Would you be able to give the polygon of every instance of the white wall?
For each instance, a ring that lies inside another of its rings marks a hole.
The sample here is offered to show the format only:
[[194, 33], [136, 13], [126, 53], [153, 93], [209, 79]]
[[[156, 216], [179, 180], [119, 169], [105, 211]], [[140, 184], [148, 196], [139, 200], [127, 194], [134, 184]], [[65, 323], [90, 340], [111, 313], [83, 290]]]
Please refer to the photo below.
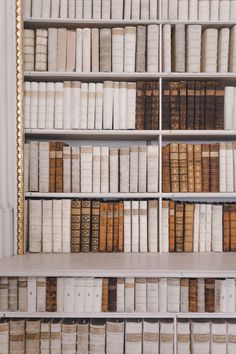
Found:
[[16, 61], [15, 38], [15, 0], [0, 0], [0, 88], [0, 258], [3, 256], [9, 256], [16, 252], [16, 243], [12, 240], [17, 238], [12, 235], [16, 233], [16, 197], [17, 193], [16, 186]]

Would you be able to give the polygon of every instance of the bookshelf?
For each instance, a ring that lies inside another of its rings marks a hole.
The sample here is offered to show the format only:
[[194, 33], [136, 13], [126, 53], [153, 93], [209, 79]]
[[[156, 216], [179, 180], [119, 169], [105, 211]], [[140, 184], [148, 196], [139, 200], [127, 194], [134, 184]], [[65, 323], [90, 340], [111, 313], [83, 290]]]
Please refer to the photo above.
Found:
[[[25, 71], [23, 75], [25, 81], [43, 81], [50, 82], [78, 80], [82, 82], [100, 82], [105, 80], [128, 81], [159, 81], [159, 130], [90, 130], [24, 129], [24, 135], [26, 143], [32, 140], [44, 141], [51, 140], [81, 141], [96, 144], [97, 140], [100, 144], [108, 142], [124, 142], [143, 141], [153, 141], [159, 143], [159, 192], [155, 193], [50, 193], [26, 192], [24, 196], [27, 200], [43, 198], [48, 199], [70, 199], [77, 198], [114, 200], [137, 199], [157, 199], [159, 203], [158, 225], [159, 237], [159, 253], [132, 253], [44, 254], [26, 254], [0, 260], [0, 277], [20, 276], [25, 277], [132, 277], [202, 278], [236, 278], [236, 265], [234, 253], [166, 253], [162, 253], [162, 199], [170, 199], [184, 201], [213, 202], [236, 202], [236, 193], [163, 193], [162, 188], [162, 159], [161, 148], [164, 143], [175, 142], [208, 142], [233, 141], [236, 137], [236, 130], [162, 130], [162, 85], [164, 80], [194, 80], [205, 81], [209, 80], [235, 82], [236, 78], [236, 73], [187, 73], [161, 72], [163, 50], [162, 35], [163, 25], [168, 24], [173, 25], [181, 23], [188, 25], [200, 24], [205, 28], [210, 27], [219, 29], [223, 27], [229, 28], [236, 25], [236, 21], [191, 21], [155, 20], [89, 20], [26, 18], [23, 23], [24, 29], [53, 28], [66, 28], [71, 29], [89, 27], [103, 28], [145, 25], [155, 24], [159, 26], [159, 72], [151, 73], [130, 73], [96, 72], [85, 73], [71, 72], [32, 72]], [[20, 312], [0, 311], [0, 318], [62, 318], [73, 319], [77, 318], [126, 319], [172, 319], [174, 324], [174, 344], [173, 353], [177, 354], [177, 320], [182, 319], [236, 319], [236, 313], [194, 313], [188, 312], [184, 313], [140, 312], [129, 313], [109, 312], [91, 313], [41, 312]], [[161, 0], [159, 0], [159, 13], [161, 13]]]

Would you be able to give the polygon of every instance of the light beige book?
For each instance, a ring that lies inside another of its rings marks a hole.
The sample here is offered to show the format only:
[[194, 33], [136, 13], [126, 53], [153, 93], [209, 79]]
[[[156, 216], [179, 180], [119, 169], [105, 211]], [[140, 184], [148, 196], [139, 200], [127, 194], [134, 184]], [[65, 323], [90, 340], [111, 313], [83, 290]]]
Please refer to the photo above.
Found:
[[139, 246], [140, 242], [140, 222], [139, 218], [140, 214], [140, 202], [138, 201], [132, 201], [131, 204], [131, 228], [132, 232], [131, 237], [131, 252], [139, 252], [140, 250]]
[[83, 28], [82, 31], [82, 71], [86, 73], [91, 72], [91, 29], [89, 28]]
[[167, 298], [168, 308], [168, 312], [179, 312], [180, 300], [180, 279], [178, 278], [168, 278], [167, 281]]
[[27, 71], [33, 71], [35, 68], [34, 63], [35, 65], [35, 31], [30, 29], [24, 29], [24, 44], [23, 42], [24, 48], [24, 70]]
[[87, 128], [90, 129], [94, 129], [95, 125], [95, 93], [96, 87], [95, 83], [89, 83], [88, 86], [88, 117]]
[[81, 82], [77, 81], [73, 81], [71, 84], [71, 128], [74, 129], [79, 129], [80, 125], [80, 98], [81, 86]]
[[76, 1], [74, 0], [68, 0], [68, 18], [71, 19], [75, 19], [75, 5]]
[[112, 129], [113, 125], [113, 82], [111, 81], [104, 81], [103, 86], [103, 129]]
[[47, 82], [46, 85], [46, 111], [45, 128], [48, 129], [53, 129], [55, 124], [55, 83], [53, 82]]
[[139, 146], [138, 149], [138, 160], [139, 158], [138, 165], [138, 191], [144, 193], [147, 191], [147, 147], [145, 146]]
[[124, 204], [124, 252], [131, 252], [131, 201], [126, 201], [125, 199]]
[[216, 72], [217, 70], [217, 55], [218, 35], [218, 30], [213, 28], [208, 28], [203, 31], [202, 38], [202, 59], [201, 57], [202, 62], [202, 66], [201, 70], [204, 72]]
[[218, 54], [217, 71], [220, 72], [228, 72], [228, 67], [229, 47], [229, 42], [230, 30], [227, 28], [223, 28], [219, 30], [218, 35]]
[[57, 57], [58, 35], [58, 29], [54, 28], [49, 28], [48, 31], [48, 71], [57, 71]]
[[127, 90], [127, 82], [120, 82], [119, 87], [119, 107], [120, 105], [119, 114], [120, 118], [119, 119], [119, 129], [127, 129]]
[[65, 253], [70, 253], [71, 251], [71, 200], [69, 199], [64, 199], [62, 203], [62, 215], [63, 219], [62, 226], [63, 230], [62, 231], [62, 252]]
[[159, 347], [159, 322], [156, 320], [151, 320], [145, 319], [143, 322], [143, 354], [156, 353], [158, 353]]
[[83, 146], [80, 148], [81, 158], [81, 192], [90, 193], [92, 192], [92, 147], [90, 146]]
[[159, 9], [158, 5], [159, 5], [157, 1], [155, 0], [149, 0], [149, 16], [150, 20], [156, 20], [158, 19]]
[[99, 147], [93, 147], [93, 167], [92, 171], [93, 175], [92, 181], [93, 183], [93, 193], [100, 193], [101, 189], [101, 148]]
[[138, 146], [131, 146], [130, 149], [130, 192], [135, 193], [139, 192], [138, 191], [138, 152], [139, 149]]
[[25, 129], [30, 128], [30, 120], [31, 100], [31, 83], [29, 82], [24, 82], [24, 125]]
[[62, 353], [76, 353], [76, 326], [77, 328], [76, 322], [77, 321], [73, 320], [64, 319], [62, 322], [62, 332], [61, 336], [62, 342]]
[[[151, 9], [151, 4], [149, 4], [149, 0], [141, 0], [140, 9], [140, 19], [143, 20], [149, 20], [150, 16], [149, 15], [149, 6], [151, 10], [154, 11], [153, 17], [155, 18], [152, 19], [158, 19], [154, 16], [155, 14], [155, 10], [157, 10], [157, 8], [155, 9]], [[157, 11], [156, 14], [157, 16]]]
[[0, 311], [8, 311], [8, 298], [9, 286], [9, 282], [8, 277], [1, 277], [0, 280]]
[[93, 0], [84, 0], [83, 3], [83, 18], [88, 20], [92, 19], [92, 6]]
[[82, 72], [83, 52], [82, 50], [83, 46], [83, 33], [81, 28], [77, 28], [76, 31], [76, 72]]
[[185, 72], [185, 25], [183, 24], [176, 24], [174, 30], [174, 48], [173, 46], [174, 52], [174, 56], [173, 54], [174, 61], [174, 65], [173, 70], [176, 72]]
[[147, 290], [146, 279], [146, 278], [141, 277], [143, 278], [136, 278], [135, 281], [135, 311], [140, 312], [146, 312], [147, 303], [146, 305], [147, 298], [146, 295]]
[[189, 0], [189, 19], [190, 21], [194, 21], [198, 20], [198, 0]]
[[53, 202], [53, 253], [61, 253], [62, 251], [62, 200], [58, 200], [54, 199]]
[[130, 154], [128, 146], [127, 148], [120, 148], [120, 193], [129, 192], [130, 188], [130, 173], [129, 175], [130, 169]]
[[71, 129], [71, 98], [72, 92], [71, 81], [64, 81], [63, 86], [63, 128], [66, 129]]
[[131, 18], [131, 0], [126, 0], [124, 4], [124, 19], [126, 20], [130, 20]]
[[229, 61], [229, 71], [231, 72], [235, 72], [236, 70], [236, 27], [235, 25], [231, 27], [230, 34], [230, 44]]
[[26, 143], [25, 145], [24, 143], [24, 186], [25, 192], [28, 192], [29, 190], [29, 162], [30, 144]]
[[116, 20], [122, 20], [123, 18], [123, 6], [125, 2], [126, 1], [120, 0], [111, 0], [111, 19]]
[[60, 0], [60, 18], [63, 19], [67, 19], [68, 17], [68, 0]]
[[147, 191], [150, 192], [158, 192], [158, 145], [148, 145], [147, 148]]
[[41, 129], [45, 129], [46, 125], [46, 83], [44, 82], [39, 82], [38, 89], [38, 121], [37, 128]]
[[124, 71], [124, 28], [112, 28], [112, 71], [115, 72], [120, 73]]
[[72, 193], [80, 192], [80, 147], [76, 146], [72, 146], [71, 148], [71, 152], [72, 156], [71, 157], [72, 179], [71, 181], [72, 185]]
[[157, 252], [158, 250], [158, 204], [157, 200], [152, 200], [148, 201], [148, 251], [151, 252]]
[[42, 1], [43, 0], [31, 0], [31, 4], [32, 18], [39, 18], [41, 17]]
[[15, 353], [21, 353], [23, 354], [25, 351], [25, 320], [23, 319], [10, 319], [9, 324], [10, 331], [9, 334], [9, 350], [10, 354]]
[[31, 141], [30, 146], [30, 150], [29, 169], [29, 190], [32, 192], [38, 192], [39, 190], [39, 178], [38, 174], [39, 168], [39, 162], [38, 158], [39, 154], [39, 146], [37, 141]]
[[158, 296], [159, 280], [160, 279], [151, 277], [153, 278], [148, 277], [147, 280], [147, 312], [158, 312]]
[[9, 321], [5, 319], [1, 319], [0, 322], [0, 343], [1, 353], [4, 354], [8, 354], [9, 352]]
[[75, 71], [76, 63], [76, 32], [73, 30], [67, 30], [67, 37], [66, 56], [66, 70], [67, 72], [71, 72]]
[[75, 15], [76, 19], [77, 19], [81, 20], [83, 17], [83, 0], [75, 0]]
[[91, 36], [92, 56], [92, 72], [99, 72], [99, 29], [97, 28], [92, 28], [91, 32]]
[[190, 322], [184, 319], [180, 319], [177, 323], [177, 353], [190, 354], [191, 352], [190, 346], [191, 342], [190, 337]]
[[125, 279], [120, 277], [121, 278], [117, 278], [117, 283], [116, 300], [116, 311], [119, 312], [124, 312], [125, 310], [125, 298], [124, 294], [125, 292]]
[[49, 142], [39, 142], [39, 192], [44, 193], [48, 193], [49, 191]]
[[39, 91], [39, 83], [37, 82], [31, 82], [31, 93], [30, 112], [30, 128], [34, 129], [38, 128], [38, 109]]
[[109, 191], [109, 147], [103, 146], [101, 148], [101, 193], [108, 193]]
[[88, 354], [89, 346], [89, 324], [88, 320], [81, 320], [77, 325], [77, 354], [83, 353], [84, 354]]
[[118, 193], [119, 191], [119, 152], [118, 148], [116, 148], [110, 147], [109, 154], [109, 189], [110, 193]]
[[187, 28], [186, 36], [187, 56], [186, 63], [187, 61], [187, 72], [200, 72], [201, 68], [201, 25], [188, 25]]
[[102, 7], [101, 2], [102, 4], [101, 0], [93, 0], [93, 13], [92, 15], [93, 19], [101, 19], [101, 15]]
[[132, 354], [131, 353], [133, 352], [137, 354], [142, 354], [142, 322], [141, 320], [137, 320], [129, 319], [131, 320], [126, 320], [125, 343], [126, 353]]
[[61, 319], [53, 319], [51, 322], [50, 340], [50, 344], [51, 352], [57, 353], [61, 351]]
[[48, 319], [43, 319], [41, 320], [40, 331], [40, 342], [41, 354], [50, 354], [50, 320]]
[[88, 83], [83, 83], [85, 82], [81, 83], [80, 100], [80, 129], [87, 129], [88, 121], [88, 87], [89, 89]]
[[108, 319], [106, 323], [106, 353], [108, 354], [119, 353], [123, 353], [124, 343], [124, 329], [125, 325], [124, 320], [112, 320]]
[[147, 28], [147, 72], [158, 72], [159, 70], [159, 26], [157, 25], [148, 25]]
[[29, 252], [35, 253], [36, 252], [41, 252], [42, 244], [42, 201], [40, 200], [30, 200], [29, 203]]
[[23, 15], [24, 13], [24, 18], [27, 19], [31, 17], [32, 12], [31, 9], [32, 11], [31, 4], [31, 0], [25, 0], [24, 3], [24, 8]]
[[[136, 51], [136, 72], [145, 72], [146, 70], [146, 37], [147, 27], [145, 26], [137, 26], [137, 32]], [[158, 43], [158, 39], [155, 38], [154, 45], [156, 48], [155, 44]], [[151, 50], [151, 45], [153, 41], [149, 41], [149, 47]]]
[[63, 149], [63, 192], [66, 193], [70, 193], [71, 191], [71, 147], [69, 146], [64, 146]]
[[63, 127], [63, 121], [64, 107], [63, 102], [64, 104], [64, 90], [63, 83], [61, 82], [56, 82], [55, 85], [55, 124], [54, 122], [55, 129], [62, 129]]
[[36, 308], [37, 312], [45, 312], [46, 310], [46, 277], [37, 277], [36, 282]]
[[230, 20], [235, 20], [236, 18], [236, 0], [231, 0], [230, 3]]
[[16, 277], [9, 277], [8, 280], [8, 310], [11, 311], [17, 311], [18, 309], [18, 278]]
[[177, 20], [178, 18], [178, 1], [176, 0], [169, 0], [168, 13], [168, 19], [171, 20]]
[[210, 3], [210, 20], [213, 21], [218, 21], [219, 17], [219, 1], [221, 0], [211, 0]]
[[51, 253], [53, 248], [52, 246], [53, 242], [53, 205], [52, 200], [43, 200], [42, 203], [43, 214], [42, 217], [42, 252], [45, 253]]
[[136, 27], [127, 26], [129, 27], [125, 27], [124, 42], [124, 72], [126, 72], [130, 73], [135, 72], [135, 60], [136, 36]]
[[95, 104], [95, 129], [99, 129], [98, 130], [102, 129], [103, 119], [103, 83], [96, 83], [96, 92], [95, 97], [96, 95]]
[[210, 1], [208, 0], [199, 0], [198, 3], [198, 20], [201, 21], [209, 21], [210, 17]]
[[178, 20], [183, 21], [184, 21], [188, 20], [189, 4], [188, 0], [179, 0], [178, 3]]
[[65, 72], [66, 70], [66, 64], [67, 46], [67, 29], [63, 28], [60, 28], [59, 27], [57, 36], [58, 34], [57, 56], [57, 71]]
[[141, 200], [139, 206], [139, 226], [140, 230], [139, 231], [140, 235], [139, 246], [139, 251], [143, 253], [148, 251], [148, 233], [147, 214], [147, 201], [145, 201]]
[[229, 21], [230, 15], [230, 5], [231, 1], [229, 0], [220, 0], [219, 3], [219, 20], [222, 21]]
[[100, 29], [100, 71], [103, 72], [111, 72], [112, 70], [112, 33], [110, 28], [104, 28]]
[[160, 354], [163, 354], [168, 353], [173, 354], [174, 352], [174, 326], [172, 320], [167, 319], [165, 320], [161, 320], [160, 323], [160, 345], [159, 350], [160, 348]]
[[28, 277], [28, 295], [27, 293], [28, 301], [28, 312], [36, 312], [37, 306], [37, 292], [36, 281], [36, 277]]
[[57, 19], [59, 18], [60, 6], [60, 0], [51, 0], [51, 18]]
[[36, 29], [36, 35], [35, 54], [35, 70], [38, 71], [46, 71], [47, 69], [48, 49], [48, 30], [44, 29]]
[[27, 289], [28, 285], [28, 281], [27, 277], [19, 277], [18, 280], [18, 310], [21, 312], [26, 312], [28, 308], [28, 297], [27, 299], [28, 291]]
[[111, 1], [109, 0], [101, 0], [102, 4], [102, 18], [103, 20], [107, 20], [111, 18]]
[[168, 24], [164, 25], [163, 26], [163, 32], [162, 36], [163, 36], [162, 40], [163, 44], [162, 61], [162, 71], [167, 73], [171, 72], [171, 26]]
[[133, 277], [126, 277], [125, 280], [125, 312], [134, 312], [134, 293], [135, 295], [134, 289], [134, 285], [135, 281]]
[[42, 18], [50, 18], [51, 12], [51, 1], [49, 0], [42, 0], [42, 7], [41, 12]]

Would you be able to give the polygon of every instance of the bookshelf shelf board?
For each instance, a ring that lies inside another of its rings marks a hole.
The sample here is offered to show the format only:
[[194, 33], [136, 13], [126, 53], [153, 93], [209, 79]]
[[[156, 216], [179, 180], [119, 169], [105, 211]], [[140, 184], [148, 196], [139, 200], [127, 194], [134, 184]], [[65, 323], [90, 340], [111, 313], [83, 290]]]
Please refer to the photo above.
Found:
[[83, 276], [106, 277], [182, 277], [215, 277], [220, 278], [236, 276], [236, 269], [235, 254], [229, 253], [198, 253], [170, 254], [142, 253], [101, 253], [73, 254], [28, 254], [6, 258], [0, 260], [0, 276]]
[[236, 197], [236, 193], [222, 193], [218, 192], [220, 193], [161, 193], [162, 198], [166, 198], [167, 199], [171, 198], [176, 199], [184, 199], [188, 200], [196, 198], [199, 199], [210, 199], [225, 200], [229, 200], [227, 201], [234, 200], [235, 202]]
[[92, 20], [66, 19], [39, 18], [26, 18], [24, 21], [24, 28], [34, 28], [65, 27], [70, 28], [89, 27], [93, 27], [95, 26], [99, 28], [118, 26], [120, 27], [127, 26], [147, 25], [154, 24], [170, 24], [174, 25], [180, 23], [188, 25], [197, 25], [201, 24], [202, 26], [225, 27], [229, 27], [235, 25], [236, 21], [191, 21], [169, 20], [117, 20], [113, 19], [107, 20], [102, 19], [98, 20], [90, 19]]
[[139, 198], [137, 199], [146, 198], [158, 198], [160, 195], [160, 193], [47, 193], [31, 192], [27, 192], [26, 191], [25, 196], [31, 198], [87, 198], [85, 199], [92, 198], [116, 199]]
[[177, 72], [167, 73], [162, 72], [152, 73], [149, 72], [141, 73], [136, 72], [132, 73], [124, 73], [102, 72], [92, 72], [88, 73], [70, 72], [57, 72], [41, 71], [43, 72], [33, 71], [29, 72], [25, 71], [24, 76], [25, 80], [51, 80], [49, 81], [67, 80], [94, 81], [92, 82], [103, 80], [126, 80], [124, 81], [132, 80], [136, 81], [141, 80], [158, 80], [159, 78], [168, 79], [209, 79], [213, 80], [220, 79], [235, 80], [236, 76], [236, 73], [229, 72], [225, 73], [175, 73]]
[[44, 129], [26, 129], [25, 132], [26, 138], [39, 138], [68, 139], [93, 140], [91, 139], [98, 140], [112, 140], [116, 139], [121, 140], [146, 140], [154, 137], [158, 137], [160, 134], [158, 130], [64, 130], [52, 129], [48, 130]]
[[51, 312], [0, 312], [0, 318], [72, 318], [76, 319], [83, 318], [118, 318], [122, 319], [133, 318], [143, 319], [148, 318], [162, 319], [167, 318], [174, 319], [178, 319], [185, 318], [183, 319], [200, 318], [213, 318], [236, 319], [236, 313], [175, 313], [164, 313], [156, 312], [158, 313], [148, 312], [121, 313], [115, 312], [104, 312], [98, 313], [94, 312], [90, 313], [83, 313]]

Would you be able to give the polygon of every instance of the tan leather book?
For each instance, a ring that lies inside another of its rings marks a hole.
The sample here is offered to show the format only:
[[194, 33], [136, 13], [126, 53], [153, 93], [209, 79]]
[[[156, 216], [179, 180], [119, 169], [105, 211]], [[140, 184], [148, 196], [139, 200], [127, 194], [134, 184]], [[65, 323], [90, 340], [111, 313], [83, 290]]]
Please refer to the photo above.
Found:
[[108, 311], [111, 312], [116, 312], [117, 294], [117, 278], [109, 278], [108, 283]]
[[194, 222], [194, 204], [185, 203], [184, 222], [184, 252], [193, 252], [193, 242]]
[[236, 205], [234, 204], [230, 206], [230, 251], [236, 251]]
[[186, 129], [187, 123], [187, 111], [186, 113], [187, 106], [187, 102], [186, 97], [187, 93], [186, 86], [187, 86], [186, 81], [180, 81], [179, 84], [179, 89], [180, 113], [180, 125], [179, 129], [184, 130]]
[[200, 193], [198, 192], [202, 192], [202, 163], [201, 144], [194, 144], [194, 182], [195, 190], [193, 191]]
[[197, 303], [198, 305], [197, 296], [197, 291], [198, 279], [189, 279], [189, 312], [197, 312]]
[[113, 207], [113, 202], [109, 202], [108, 204], [107, 215], [107, 252], [112, 252], [113, 250], [113, 217], [114, 212]]
[[176, 243], [175, 248], [176, 252], [183, 252], [184, 250], [184, 204], [182, 203], [177, 202], [175, 205], [175, 217], [176, 215], [175, 222], [175, 231]]
[[202, 192], [209, 192], [210, 190], [209, 186], [210, 178], [210, 148], [209, 144], [202, 144]]
[[91, 230], [91, 203], [90, 199], [89, 201], [82, 200], [81, 205], [81, 252], [86, 253], [90, 251]]
[[100, 233], [99, 246], [99, 251], [102, 252], [106, 252], [107, 248], [107, 215], [108, 203], [102, 202], [101, 201], [100, 208], [100, 230], [99, 235]]
[[223, 207], [223, 251], [226, 252], [230, 251], [230, 210], [231, 206], [226, 204]]
[[107, 278], [103, 278], [102, 281], [102, 312], [107, 312], [108, 310], [108, 287], [109, 279]]
[[175, 241], [176, 243], [175, 236], [175, 202], [171, 200], [169, 203], [169, 252], [175, 252]]
[[206, 278], [205, 281], [205, 312], [215, 312], [215, 279], [211, 278]]
[[119, 235], [118, 246], [118, 250], [119, 252], [123, 252], [124, 250], [124, 204], [123, 202], [119, 202], [119, 209], [118, 213], [119, 217]]
[[57, 310], [57, 278], [53, 277], [47, 277], [46, 280], [46, 311], [49, 312], [56, 312]]
[[170, 146], [169, 144], [162, 147], [162, 186], [163, 192], [168, 193], [171, 191], [170, 178]]
[[69, 146], [63, 142], [57, 142], [55, 143], [56, 145], [56, 192], [61, 193], [63, 192], [63, 146]]
[[188, 145], [180, 143], [182, 144], [179, 144], [179, 171], [180, 177], [179, 175], [180, 181], [180, 192], [188, 192], [188, 183], [187, 158], [187, 146]]
[[91, 228], [91, 251], [94, 252], [98, 252], [99, 250], [99, 229], [100, 211], [100, 202], [98, 201], [92, 201], [92, 205]]
[[158, 130], [159, 128], [159, 83], [156, 81], [152, 83], [153, 90], [152, 93], [152, 130]]
[[171, 188], [171, 192], [179, 192], [180, 190], [179, 168], [179, 144], [175, 143], [171, 143], [170, 146], [170, 170]]
[[195, 188], [194, 169], [194, 161], [193, 148], [193, 144], [187, 144], [187, 161], [188, 171], [187, 169], [188, 175], [188, 192], [194, 192]]
[[113, 206], [113, 250], [114, 252], [118, 252], [119, 250], [119, 202], [115, 202]]
[[210, 144], [210, 192], [219, 192], [219, 144], [217, 143], [213, 144]]
[[81, 228], [81, 201], [79, 200], [72, 200], [71, 205], [71, 251], [72, 253], [76, 253], [80, 252], [81, 234], [80, 236]]
[[49, 192], [56, 192], [56, 143], [52, 141], [50, 141], [49, 144]]

